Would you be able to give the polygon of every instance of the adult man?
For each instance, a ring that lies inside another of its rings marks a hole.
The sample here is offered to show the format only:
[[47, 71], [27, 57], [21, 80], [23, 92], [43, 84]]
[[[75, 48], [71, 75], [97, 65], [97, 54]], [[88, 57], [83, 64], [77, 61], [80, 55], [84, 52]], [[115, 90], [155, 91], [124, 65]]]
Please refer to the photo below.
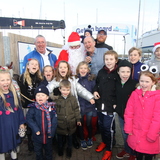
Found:
[[87, 52], [87, 56], [88, 55], [85, 60], [87, 60], [85, 61], [91, 64], [90, 67], [91, 65], [91, 73], [97, 75], [99, 70], [104, 66], [104, 60], [103, 56], [106, 51], [108, 51], [108, 49], [106, 48], [96, 48], [95, 45], [95, 41], [93, 37], [89, 36], [85, 38], [84, 41], [84, 45]]
[[96, 41], [95, 39], [96, 43], [95, 47], [98, 48], [107, 48], [109, 50], [113, 50], [112, 46], [110, 46], [106, 44], [105, 43], [107, 36], [107, 32], [106, 31], [102, 29], [103, 30], [99, 30], [97, 36]]
[[76, 69], [79, 63], [80, 62], [84, 60], [85, 58], [86, 53], [84, 47], [84, 46], [80, 41], [80, 37], [77, 32], [72, 32], [69, 37], [68, 40], [68, 45], [64, 46], [61, 52], [55, 65], [55, 69], [57, 67], [59, 62], [63, 60], [67, 61], [70, 65], [72, 72], [73, 75], [77, 74], [76, 73]]
[[22, 72], [23, 74], [26, 68], [26, 65], [29, 59], [30, 59], [34, 58], [38, 60], [40, 65], [40, 69], [42, 72], [43, 67], [47, 65], [49, 65], [54, 66], [57, 60], [57, 58], [52, 52], [52, 51], [46, 48], [46, 44], [47, 44], [44, 36], [40, 35], [38, 35], [35, 39], [35, 43], [34, 43], [36, 47], [34, 50], [29, 53], [24, 57], [23, 64]]

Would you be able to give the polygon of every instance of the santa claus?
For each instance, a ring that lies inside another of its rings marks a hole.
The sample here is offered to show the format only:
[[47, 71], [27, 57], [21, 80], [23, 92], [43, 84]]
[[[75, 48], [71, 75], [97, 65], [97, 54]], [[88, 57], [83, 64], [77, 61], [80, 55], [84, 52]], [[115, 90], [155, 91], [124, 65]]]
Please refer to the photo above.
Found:
[[55, 69], [57, 67], [59, 62], [63, 60], [67, 61], [70, 65], [72, 72], [73, 75], [77, 74], [76, 73], [76, 69], [79, 63], [80, 62], [85, 60], [85, 56], [86, 54], [85, 49], [83, 43], [81, 43], [80, 38], [80, 37], [77, 32], [72, 32], [69, 37], [68, 40], [68, 44], [63, 47], [61, 52], [60, 53], [57, 61], [55, 65]]

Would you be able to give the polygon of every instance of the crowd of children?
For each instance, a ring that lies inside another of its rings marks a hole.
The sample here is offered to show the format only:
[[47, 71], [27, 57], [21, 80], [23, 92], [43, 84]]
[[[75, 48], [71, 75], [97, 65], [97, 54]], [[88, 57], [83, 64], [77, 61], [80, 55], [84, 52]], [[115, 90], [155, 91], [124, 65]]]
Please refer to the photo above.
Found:
[[143, 156], [147, 160], [151, 160], [155, 155], [159, 153], [160, 111], [160, 89], [157, 85], [157, 71], [156, 75], [148, 68], [152, 67], [151, 63], [155, 65], [159, 68], [160, 54], [160, 44], [156, 43], [153, 49], [155, 57], [148, 64], [150, 65], [144, 72], [141, 61], [141, 50], [137, 48], [133, 47], [129, 50], [129, 61], [125, 60], [119, 60], [117, 52], [110, 50], [105, 53], [103, 58], [104, 62], [104, 66], [99, 71], [96, 77], [90, 73], [90, 69], [88, 63], [84, 61], [79, 63], [76, 72], [76, 76], [73, 76], [68, 62], [64, 61], [60, 61], [56, 69], [48, 65], [44, 67], [41, 75], [40, 66], [38, 60], [33, 58], [28, 60], [25, 72], [19, 77], [18, 84], [20, 88], [20, 93], [16, 90], [15, 83], [8, 69], [1, 67], [0, 70], [0, 142], [0, 160], [5, 160], [5, 153], [10, 153], [12, 160], [17, 160], [17, 148], [22, 140], [19, 130], [27, 128], [28, 150], [35, 151], [37, 160], [52, 160], [52, 144], [54, 136], [57, 141], [58, 155], [61, 156], [64, 154], [64, 145], [65, 141], [67, 145], [66, 154], [69, 159], [72, 155], [72, 145], [75, 139], [79, 136], [81, 147], [84, 151], [93, 146], [93, 138], [97, 128], [97, 121], [93, 121], [94, 117], [98, 117], [98, 126], [100, 131], [102, 142], [96, 147], [96, 153], [105, 150], [102, 160], [111, 160], [112, 155], [113, 141], [115, 134], [115, 112], [117, 112], [124, 141], [124, 150], [116, 155], [119, 160], [129, 156], [128, 160], [142, 160]]

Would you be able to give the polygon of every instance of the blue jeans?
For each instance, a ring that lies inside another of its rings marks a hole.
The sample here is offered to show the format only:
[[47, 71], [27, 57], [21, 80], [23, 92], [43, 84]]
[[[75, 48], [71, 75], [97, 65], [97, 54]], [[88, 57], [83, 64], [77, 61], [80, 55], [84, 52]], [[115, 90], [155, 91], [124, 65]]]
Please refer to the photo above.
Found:
[[98, 112], [97, 113], [98, 117], [98, 121], [100, 129], [102, 140], [106, 145], [106, 149], [107, 151], [111, 151], [113, 146], [112, 147], [113, 142], [114, 130], [113, 130], [115, 118], [115, 115], [114, 114], [106, 115], [102, 114], [104, 113]]
[[120, 124], [120, 126], [123, 138], [124, 142], [124, 148], [126, 152], [132, 155], [135, 155], [133, 150], [129, 147], [127, 142], [128, 134], [127, 135], [124, 131], [124, 119], [123, 119], [119, 116], [118, 116]]

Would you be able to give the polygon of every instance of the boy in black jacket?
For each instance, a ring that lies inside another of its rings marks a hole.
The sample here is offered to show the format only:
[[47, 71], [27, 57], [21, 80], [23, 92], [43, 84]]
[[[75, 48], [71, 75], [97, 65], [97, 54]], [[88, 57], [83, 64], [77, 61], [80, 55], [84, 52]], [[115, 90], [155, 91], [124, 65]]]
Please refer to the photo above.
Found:
[[135, 157], [132, 150], [128, 145], [126, 141], [127, 139], [127, 135], [124, 131], [124, 113], [126, 106], [128, 100], [131, 94], [136, 88], [137, 81], [136, 81], [132, 79], [131, 80], [131, 76], [132, 64], [126, 60], [122, 60], [118, 65], [117, 70], [119, 76], [117, 77], [116, 86], [116, 96], [117, 102], [116, 100], [116, 105], [115, 109], [118, 114], [120, 125], [122, 133], [122, 134], [124, 141], [124, 150], [123, 150], [115, 156], [119, 159], [123, 159], [125, 157], [129, 157], [129, 160], [134, 160], [135, 158]]
[[116, 95], [115, 93], [116, 89], [116, 85], [117, 69], [116, 71], [117, 66], [116, 64], [118, 61], [118, 55], [115, 51], [112, 50], [108, 51], [104, 54], [104, 60], [105, 64], [101, 70], [99, 70], [96, 80], [96, 84], [94, 88], [94, 96], [96, 100], [96, 106], [98, 118], [99, 125], [102, 139], [102, 141], [98, 147], [96, 148], [96, 152], [100, 152], [104, 149], [106, 149], [106, 150], [102, 159], [103, 160], [109, 160], [111, 159], [112, 151], [112, 147], [114, 135], [114, 130], [113, 132], [115, 118], [114, 113], [113, 114], [114, 110], [113, 106], [116, 104]]

